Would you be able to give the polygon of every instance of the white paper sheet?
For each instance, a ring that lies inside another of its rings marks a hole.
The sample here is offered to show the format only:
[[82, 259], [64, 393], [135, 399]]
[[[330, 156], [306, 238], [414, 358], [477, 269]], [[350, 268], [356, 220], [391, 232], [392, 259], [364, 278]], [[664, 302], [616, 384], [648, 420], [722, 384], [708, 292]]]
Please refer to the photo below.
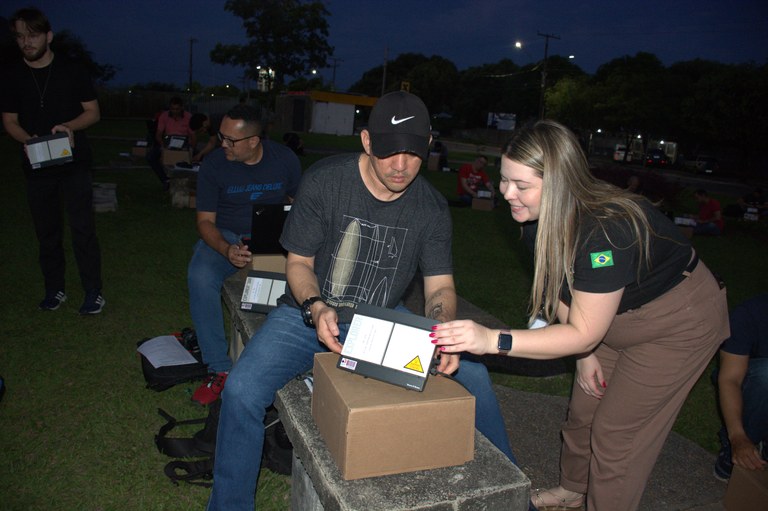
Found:
[[145, 356], [152, 365], [156, 368], [161, 367], [196, 363], [197, 361], [181, 344], [174, 336], [168, 335], [153, 338], [145, 342], [138, 346], [137, 351]]

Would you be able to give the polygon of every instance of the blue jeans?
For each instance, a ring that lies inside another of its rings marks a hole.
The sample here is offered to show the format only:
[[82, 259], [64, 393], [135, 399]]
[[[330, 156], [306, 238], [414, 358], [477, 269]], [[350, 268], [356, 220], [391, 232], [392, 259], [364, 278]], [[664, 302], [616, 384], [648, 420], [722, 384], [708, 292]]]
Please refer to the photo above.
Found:
[[[261, 462], [264, 433], [264, 417], [266, 408], [273, 403], [277, 391], [293, 378], [311, 369], [315, 354], [328, 351], [317, 339], [315, 330], [304, 325], [298, 308], [282, 305], [272, 311], [262, 326], [248, 343], [229, 376], [222, 395], [222, 405], [217, 437], [213, 487], [207, 510], [252, 510]], [[515, 463], [500, 410], [485, 366], [477, 362], [462, 360], [460, 368], [454, 377], [476, 397], [476, 428]], [[340, 340], [345, 338], [350, 324], [340, 324]]]
[[[232, 362], [227, 353], [228, 343], [225, 335], [221, 291], [224, 281], [239, 270], [229, 262], [229, 260], [214, 250], [202, 240], [198, 240], [193, 249], [193, 254], [188, 267], [188, 283], [190, 299], [190, 311], [204, 363], [208, 365], [209, 372], [224, 372], [231, 370]], [[222, 230], [222, 234], [227, 241], [234, 244], [242, 238], [230, 231]]]
[[711, 222], [705, 223], [700, 223], [695, 226], [693, 230], [694, 234], [702, 235], [717, 236], [721, 234], [720, 228], [715, 223]]

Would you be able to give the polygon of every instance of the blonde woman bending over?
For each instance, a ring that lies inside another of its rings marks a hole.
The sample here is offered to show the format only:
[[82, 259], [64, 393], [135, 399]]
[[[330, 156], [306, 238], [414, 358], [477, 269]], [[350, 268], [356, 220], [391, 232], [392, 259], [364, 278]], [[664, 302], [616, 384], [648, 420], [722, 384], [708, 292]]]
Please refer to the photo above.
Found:
[[512, 218], [535, 238], [534, 259], [535, 270], [530, 302], [531, 323], [539, 313], [549, 324], [541, 329], [504, 331], [489, 329], [466, 319], [439, 324], [431, 337], [444, 353], [466, 352], [543, 359], [575, 355], [577, 359], [575, 381], [563, 433], [559, 487], [532, 491], [532, 503], [540, 509], [580, 509], [586, 501], [589, 511], [637, 510], [651, 470], [686, 397], [729, 332], [726, 293], [674, 224], [644, 198], [594, 178], [575, 136], [560, 123], [544, 120], [517, 131], [505, 147], [502, 160], [500, 189], [511, 210]]

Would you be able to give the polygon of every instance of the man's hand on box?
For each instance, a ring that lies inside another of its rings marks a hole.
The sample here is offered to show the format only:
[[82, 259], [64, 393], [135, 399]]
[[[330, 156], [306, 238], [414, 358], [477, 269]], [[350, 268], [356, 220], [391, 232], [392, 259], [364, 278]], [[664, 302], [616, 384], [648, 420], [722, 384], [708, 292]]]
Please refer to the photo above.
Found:
[[66, 133], [69, 139], [70, 146], [74, 148], [75, 146], [73, 132], [67, 125], [63, 124], [59, 124], [54, 126], [51, 131], [52, 134], [59, 133], [61, 132]]

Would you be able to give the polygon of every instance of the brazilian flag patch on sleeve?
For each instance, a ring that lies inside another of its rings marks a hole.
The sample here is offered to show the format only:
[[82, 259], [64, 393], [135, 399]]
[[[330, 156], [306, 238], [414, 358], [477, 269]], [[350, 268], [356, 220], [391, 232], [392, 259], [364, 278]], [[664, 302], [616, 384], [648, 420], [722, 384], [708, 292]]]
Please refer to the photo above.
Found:
[[596, 252], [590, 254], [590, 258], [593, 269], [612, 266], [614, 265], [612, 251], [608, 250], [609, 251]]

